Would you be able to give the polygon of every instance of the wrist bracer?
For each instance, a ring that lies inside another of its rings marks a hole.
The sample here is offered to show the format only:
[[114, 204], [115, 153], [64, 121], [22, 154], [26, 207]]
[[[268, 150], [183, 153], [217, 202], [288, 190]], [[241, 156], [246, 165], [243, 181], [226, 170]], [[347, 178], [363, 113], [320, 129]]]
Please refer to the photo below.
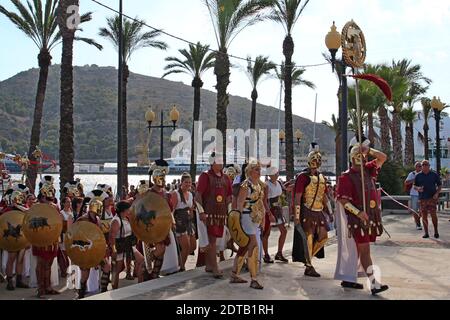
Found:
[[349, 202], [347, 202], [344, 206], [345, 209], [356, 216], [358, 216], [361, 211], [352, 204]]

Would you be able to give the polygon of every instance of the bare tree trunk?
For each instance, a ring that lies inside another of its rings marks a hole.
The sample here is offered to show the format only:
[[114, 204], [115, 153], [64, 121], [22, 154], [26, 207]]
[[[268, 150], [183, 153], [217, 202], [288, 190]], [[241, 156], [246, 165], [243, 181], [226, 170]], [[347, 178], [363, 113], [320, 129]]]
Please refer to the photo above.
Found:
[[294, 161], [293, 138], [293, 126], [292, 103], [292, 56], [294, 52], [294, 43], [292, 38], [290, 34], [288, 34], [285, 39], [283, 43], [283, 53], [285, 57], [285, 122], [286, 142], [285, 146], [286, 148], [286, 172], [288, 181], [294, 178]]
[[367, 116], [368, 126], [368, 138], [371, 142], [371, 147], [374, 147], [375, 145], [375, 136], [376, 136], [374, 128], [374, 119], [373, 114], [372, 112], [368, 112], [368, 118]]
[[399, 164], [403, 164], [403, 156], [401, 130], [401, 121], [400, 116], [398, 112], [393, 112], [392, 122], [391, 126], [391, 130], [393, 145], [393, 160]]
[[255, 87], [252, 91], [251, 96], [252, 101], [251, 116], [250, 129], [256, 129], [256, 110], [258, 94], [258, 93]]
[[68, 5], [79, 5], [78, 0], [66, 0], [60, 2], [60, 6], [58, 10], [58, 24], [62, 34], [62, 52], [60, 82], [61, 87], [60, 106], [60, 125], [59, 148], [60, 178], [60, 190], [63, 190], [64, 185], [68, 182], [74, 180], [74, 134], [73, 111], [73, 44], [75, 33], [75, 29], [68, 29], [66, 22], [68, 17], [67, 12]]
[[217, 122], [217, 128], [222, 134], [222, 140], [223, 164], [226, 165], [226, 146], [227, 114], [227, 108], [229, 104], [229, 97], [227, 92], [227, 88], [230, 82], [230, 63], [226, 48], [221, 48], [219, 53], [216, 54], [216, 58], [214, 72], [217, 79], [217, 83], [216, 87], [217, 91], [217, 112], [216, 116]]
[[386, 108], [384, 106], [380, 106], [378, 110], [378, 114], [380, 121], [381, 127], [380, 125], [381, 137], [381, 151], [387, 154], [391, 154], [391, 141], [389, 128], [390, 126], [389, 122], [390, 122]]
[[[36, 160], [32, 154], [40, 143], [40, 138], [41, 126], [43, 114], [43, 107], [45, 98], [49, 67], [51, 65], [51, 61], [52, 57], [47, 49], [42, 49], [38, 56], [38, 61], [40, 69], [38, 82], [37, 91], [35, 102], [35, 107], [32, 128], [30, 140], [30, 144], [28, 154], [30, 161], [36, 162]], [[37, 164], [31, 164], [27, 171], [27, 185], [32, 193], [34, 193], [36, 184], [37, 170]]]
[[413, 165], [415, 161], [414, 148], [413, 125], [412, 123], [408, 123], [406, 124], [405, 133], [406, 131], [405, 140], [405, 166], [411, 166]]

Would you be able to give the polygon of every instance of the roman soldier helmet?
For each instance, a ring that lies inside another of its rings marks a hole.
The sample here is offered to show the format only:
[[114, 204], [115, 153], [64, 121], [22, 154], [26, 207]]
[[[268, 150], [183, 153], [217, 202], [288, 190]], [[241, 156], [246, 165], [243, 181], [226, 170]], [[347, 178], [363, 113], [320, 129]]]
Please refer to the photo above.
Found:
[[223, 170], [224, 174], [230, 177], [231, 181], [235, 181], [234, 180], [239, 173], [240, 175], [240, 170], [239, 166], [238, 166], [234, 164], [230, 164]]
[[29, 188], [25, 185], [21, 183], [17, 183], [19, 184], [13, 184], [12, 189], [13, 187], [13, 190], [22, 192], [25, 195], [23, 196], [27, 196], [30, 192]]
[[159, 187], [164, 187], [165, 185], [165, 177], [169, 172], [170, 170], [169, 165], [166, 160], [159, 159], [152, 163], [149, 170], [149, 175], [151, 175], [154, 184]]
[[141, 180], [139, 185], [137, 187], [137, 191], [140, 195], [144, 194], [148, 191], [150, 187], [149, 186], [149, 181], [145, 180]]
[[355, 162], [356, 165], [361, 165], [364, 157], [365, 159], [366, 154], [362, 153], [361, 150], [361, 145], [358, 143], [352, 147], [350, 151], [350, 160]]
[[79, 187], [79, 182], [77, 181], [70, 181], [65, 184], [63, 189], [63, 193], [70, 197], [80, 197], [81, 195]]
[[46, 177], [45, 175], [39, 184], [39, 193], [47, 198], [54, 198], [56, 194], [56, 191], [53, 184], [54, 184], [54, 179], [52, 176], [48, 176], [48, 174]]
[[215, 152], [212, 152], [208, 159], [209, 163], [211, 166], [216, 163], [219, 164], [223, 164], [223, 159], [222, 154], [219, 153], [214, 151]]
[[308, 167], [311, 169], [317, 169], [321, 167], [322, 161], [322, 156], [319, 150], [319, 145], [316, 143], [311, 143], [310, 153], [309, 153], [307, 158], [308, 160]]
[[96, 188], [98, 190], [100, 190], [106, 193], [111, 197], [113, 196], [113, 194], [112, 187], [110, 185], [106, 184], [98, 184]]
[[103, 212], [103, 201], [109, 197], [109, 195], [105, 192], [101, 190], [93, 190], [86, 195], [85, 199], [85, 203], [88, 203], [88, 210], [89, 212], [93, 212], [100, 216]]
[[12, 190], [12, 191], [9, 197], [10, 201], [10, 206], [17, 205], [17, 206], [21, 206], [25, 205], [26, 200], [26, 196], [20, 191], [16, 190]]

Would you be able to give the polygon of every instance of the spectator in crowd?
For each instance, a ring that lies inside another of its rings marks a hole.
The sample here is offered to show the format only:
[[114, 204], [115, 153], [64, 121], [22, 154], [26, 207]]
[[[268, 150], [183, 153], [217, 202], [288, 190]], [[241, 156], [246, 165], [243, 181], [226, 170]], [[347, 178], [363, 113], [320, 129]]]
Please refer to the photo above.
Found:
[[412, 210], [414, 210], [415, 211], [410, 211], [413, 215], [416, 225], [416, 229], [418, 230], [422, 230], [421, 221], [420, 223], [419, 206], [419, 194], [415, 187], [413, 189], [414, 182], [417, 175], [418, 174], [422, 171], [422, 163], [420, 162], [416, 162], [415, 167], [415, 171], [410, 172], [405, 181], [405, 190], [410, 193], [409, 194], [411, 198], [409, 205]]

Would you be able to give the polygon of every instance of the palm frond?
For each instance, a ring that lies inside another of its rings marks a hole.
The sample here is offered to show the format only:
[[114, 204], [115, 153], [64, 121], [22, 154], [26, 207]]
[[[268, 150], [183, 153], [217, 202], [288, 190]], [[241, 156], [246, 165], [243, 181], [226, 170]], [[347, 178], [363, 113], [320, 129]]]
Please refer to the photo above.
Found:
[[80, 37], [75, 36], [74, 39], [74, 40], [83, 42], [87, 44], [91, 45], [95, 47], [99, 50], [102, 50], [103, 48], [103, 46], [98, 43], [93, 39], [90, 38]]
[[[138, 20], [137, 16], [134, 20], [124, 20], [122, 25], [123, 29], [124, 58], [127, 62], [136, 50], [147, 47], [157, 48], [158, 49], [165, 50], [169, 47], [165, 42], [155, 39], [161, 35], [161, 31], [155, 30], [147, 32], [142, 31], [146, 23], [142, 20]], [[109, 40], [113, 45], [116, 50], [118, 50], [119, 38], [120, 31], [119, 28], [120, 19], [119, 14], [106, 19], [107, 26], [99, 29], [99, 35], [104, 38]]]
[[303, 0], [276, 0], [273, 5], [272, 10], [269, 16], [269, 19], [278, 23], [282, 25], [287, 34], [291, 34], [294, 26], [298, 20], [309, 2], [309, 0], [301, 1]]

